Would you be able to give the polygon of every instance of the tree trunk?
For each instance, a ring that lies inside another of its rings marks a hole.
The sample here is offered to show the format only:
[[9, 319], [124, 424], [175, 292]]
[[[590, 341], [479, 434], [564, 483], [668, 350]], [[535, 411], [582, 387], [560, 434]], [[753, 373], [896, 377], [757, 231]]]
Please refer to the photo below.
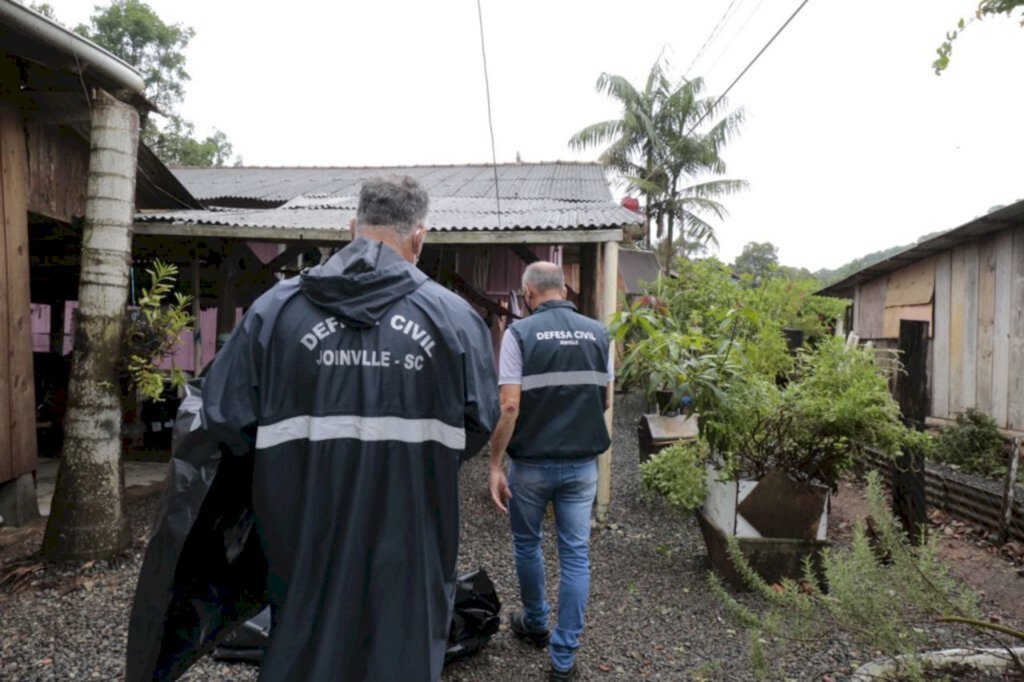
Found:
[[121, 431], [122, 403], [116, 367], [119, 356], [128, 290], [139, 122], [137, 110], [98, 90], [92, 101], [92, 131], [81, 261], [79, 301], [64, 442], [54, 496], [42, 548], [45, 557], [58, 560], [77, 560], [108, 557], [126, 548], [129, 538], [123, 507], [123, 472], [121, 460]]

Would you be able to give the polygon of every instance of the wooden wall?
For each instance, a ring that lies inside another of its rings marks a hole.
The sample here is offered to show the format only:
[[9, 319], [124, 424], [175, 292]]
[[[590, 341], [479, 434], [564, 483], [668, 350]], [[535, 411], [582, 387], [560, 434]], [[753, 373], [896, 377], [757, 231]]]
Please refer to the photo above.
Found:
[[37, 459], [31, 321], [27, 200], [28, 193], [27, 170], [27, 152], [22, 113], [19, 108], [3, 99], [4, 89], [0, 87], [0, 483], [34, 471]]
[[1000, 427], [1024, 431], [1024, 227], [1017, 227], [992, 234], [976, 241], [955, 247], [937, 258], [935, 280], [935, 332], [932, 378], [932, 417], [951, 418], [967, 408], [975, 408], [992, 416]]
[[960, 245], [859, 286], [855, 295], [855, 330], [863, 341], [874, 341], [878, 346], [897, 337], [899, 319], [923, 320], [932, 322], [929, 380], [932, 417], [951, 418], [970, 407], [990, 414], [1001, 428], [1024, 431], [1024, 226], [1009, 228]]
[[73, 216], [80, 216], [84, 214], [89, 154], [89, 144], [73, 131], [62, 126], [31, 123], [25, 129], [28, 148], [28, 211], [69, 224]]

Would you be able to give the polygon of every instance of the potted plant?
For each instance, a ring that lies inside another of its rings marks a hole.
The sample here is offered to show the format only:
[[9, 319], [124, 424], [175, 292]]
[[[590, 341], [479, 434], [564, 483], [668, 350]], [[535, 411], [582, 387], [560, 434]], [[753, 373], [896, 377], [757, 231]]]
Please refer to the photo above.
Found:
[[840, 338], [822, 338], [814, 348], [799, 351], [785, 382], [743, 366], [732, 378], [727, 392], [701, 413], [701, 432], [714, 455], [707, 468], [707, 498], [697, 514], [711, 559], [733, 585], [743, 587], [726, 550], [728, 538], [734, 537], [753, 568], [769, 581], [800, 575], [805, 558], [816, 556], [827, 540], [829, 498], [843, 474], [850, 470], [863, 443], [895, 455], [907, 444], [919, 444], [925, 437], [905, 427], [871, 348], [847, 346]]

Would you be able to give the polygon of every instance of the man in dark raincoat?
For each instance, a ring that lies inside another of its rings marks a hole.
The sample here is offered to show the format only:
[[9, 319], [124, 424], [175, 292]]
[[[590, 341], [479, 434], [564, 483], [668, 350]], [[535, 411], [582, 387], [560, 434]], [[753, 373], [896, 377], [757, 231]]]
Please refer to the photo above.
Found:
[[[352, 222], [353, 242], [321, 265], [280, 283], [256, 301], [208, 370], [195, 423], [185, 427], [201, 433], [223, 453], [176, 469], [167, 515], [157, 529], [141, 573], [129, 636], [128, 679], [174, 678], [203, 650], [208, 650], [226, 626], [245, 619], [261, 606], [257, 589], [238, 586], [258, 579], [272, 611], [271, 637], [261, 669], [261, 680], [437, 680], [442, 668], [452, 614], [459, 529], [457, 472], [461, 458], [475, 454], [487, 440], [500, 411], [488, 328], [466, 302], [428, 278], [414, 266], [423, 244], [428, 197], [410, 177], [369, 180], [362, 188], [357, 216]], [[222, 480], [228, 471], [251, 471], [236, 484]], [[217, 509], [228, 498], [236, 499], [233, 510]], [[237, 500], [251, 501], [251, 514]]]

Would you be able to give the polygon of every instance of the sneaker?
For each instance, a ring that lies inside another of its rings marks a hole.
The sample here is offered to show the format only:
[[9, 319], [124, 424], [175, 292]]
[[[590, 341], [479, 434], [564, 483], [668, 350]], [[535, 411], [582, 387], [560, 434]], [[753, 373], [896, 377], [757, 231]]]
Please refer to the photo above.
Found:
[[569, 670], [561, 671], [553, 667], [550, 668], [549, 675], [549, 682], [567, 682], [576, 679], [578, 672], [578, 666], [575, 660]]
[[539, 648], [546, 646], [550, 638], [550, 633], [548, 629], [538, 630], [532, 630], [527, 628], [525, 621], [526, 615], [524, 609], [518, 609], [511, 614], [509, 622], [512, 631], [519, 637], [529, 639], [533, 644]]

